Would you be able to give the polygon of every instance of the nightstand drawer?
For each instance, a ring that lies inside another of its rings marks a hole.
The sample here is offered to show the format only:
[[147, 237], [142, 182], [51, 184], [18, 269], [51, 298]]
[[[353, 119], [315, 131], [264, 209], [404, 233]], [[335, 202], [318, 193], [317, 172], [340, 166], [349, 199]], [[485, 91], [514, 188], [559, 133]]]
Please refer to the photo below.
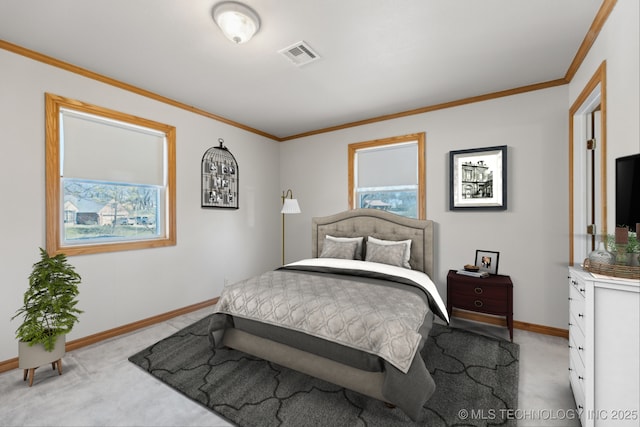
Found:
[[495, 286], [479, 284], [455, 284], [450, 287], [450, 292], [459, 296], [466, 296], [476, 298], [485, 298], [504, 301], [508, 298], [509, 293], [509, 289], [503, 286]]
[[468, 310], [480, 311], [492, 314], [500, 314], [504, 315], [508, 312], [506, 295], [502, 298], [491, 298], [481, 295], [466, 293], [451, 292], [450, 296], [454, 301], [453, 303], [455, 307]]

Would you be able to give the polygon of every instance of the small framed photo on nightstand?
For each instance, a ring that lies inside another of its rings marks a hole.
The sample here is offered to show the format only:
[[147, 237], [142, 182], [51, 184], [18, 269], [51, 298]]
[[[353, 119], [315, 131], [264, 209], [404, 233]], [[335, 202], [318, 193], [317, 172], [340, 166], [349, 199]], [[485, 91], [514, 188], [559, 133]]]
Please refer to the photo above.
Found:
[[486, 272], [490, 274], [497, 274], [498, 270], [499, 252], [490, 251], [482, 250], [476, 250], [475, 265], [479, 267], [481, 272]]

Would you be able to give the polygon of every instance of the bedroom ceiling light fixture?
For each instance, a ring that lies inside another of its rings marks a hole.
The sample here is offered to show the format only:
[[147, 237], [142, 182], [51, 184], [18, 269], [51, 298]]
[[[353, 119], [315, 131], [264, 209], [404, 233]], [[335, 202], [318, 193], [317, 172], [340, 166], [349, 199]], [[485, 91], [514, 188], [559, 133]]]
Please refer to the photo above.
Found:
[[227, 38], [237, 44], [243, 44], [250, 40], [260, 28], [260, 20], [258, 15], [251, 9], [247, 6], [241, 3], [233, 1], [225, 1], [215, 5], [212, 11], [212, 15], [214, 20]]
[[301, 212], [297, 199], [293, 199], [293, 194], [291, 189], [286, 190], [288, 191], [283, 191], [281, 198], [283, 203], [281, 211], [282, 217], [282, 265], [286, 264], [285, 263], [285, 214], [297, 214]]

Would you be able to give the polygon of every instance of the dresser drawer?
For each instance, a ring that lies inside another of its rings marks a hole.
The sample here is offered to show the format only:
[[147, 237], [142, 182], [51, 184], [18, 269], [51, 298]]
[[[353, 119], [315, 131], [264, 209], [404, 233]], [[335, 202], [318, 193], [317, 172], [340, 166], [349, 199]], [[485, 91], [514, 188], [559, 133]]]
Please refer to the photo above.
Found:
[[569, 361], [570, 365], [570, 382], [577, 408], [581, 416], [584, 411], [585, 405], [585, 391], [586, 387], [585, 372], [586, 372], [584, 364], [575, 345], [571, 344]]
[[578, 325], [583, 334], [585, 331], [585, 312], [586, 308], [584, 295], [577, 286], [572, 284], [569, 288], [569, 297], [570, 305], [569, 303], [570, 313], [570, 322]]
[[584, 406], [585, 399], [584, 394], [584, 384], [585, 380], [584, 379], [583, 374], [576, 369], [572, 368], [570, 375], [570, 380], [571, 386], [574, 396], [576, 396], [576, 408], [580, 405]]
[[583, 333], [579, 329], [575, 327], [571, 327], [569, 331], [569, 345], [571, 352], [575, 351], [584, 366], [586, 356], [585, 351], [585, 337]]
[[578, 379], [578, 375], [573, 369], [570, 373], [570, 383], [577, 409], [581, 419], [581, 425], [585, 426], [586, 413], [585, 406], [584, 380]]
[[585, 356], [583, 344], [583, 338], [576, 334], [578, 339], [574, 339], [574, 336], [570, 336], [569, 342], [570, 350], [570, 367], [580, 381], [580, 385], [584, 390], [584, 380], [586, 372], [585, 369]]
[[585, 296], [585, 290], [584, 286], [575, 274], [575, 272], [571, 272], [569, 277], [570, 283], [571, 285], [576, 287], [583, 296]]

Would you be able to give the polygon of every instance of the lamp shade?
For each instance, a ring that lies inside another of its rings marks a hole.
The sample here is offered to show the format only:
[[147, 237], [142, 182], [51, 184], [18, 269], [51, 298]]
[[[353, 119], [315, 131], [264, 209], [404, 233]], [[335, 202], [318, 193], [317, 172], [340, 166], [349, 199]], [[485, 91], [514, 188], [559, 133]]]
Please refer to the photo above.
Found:
[[214, 20], [228, 39], [238, 44], [247, 43], [260, 28], [260, 21], [258, 15], [248, 7], [240, 3], [232, 1], [218, 3], [213, 9], [212, 13]]
[[281, 211], [282, 214], [296, 214], [301, 213], [301, 212], [297, 199], [284, 198], [284, 202]]

